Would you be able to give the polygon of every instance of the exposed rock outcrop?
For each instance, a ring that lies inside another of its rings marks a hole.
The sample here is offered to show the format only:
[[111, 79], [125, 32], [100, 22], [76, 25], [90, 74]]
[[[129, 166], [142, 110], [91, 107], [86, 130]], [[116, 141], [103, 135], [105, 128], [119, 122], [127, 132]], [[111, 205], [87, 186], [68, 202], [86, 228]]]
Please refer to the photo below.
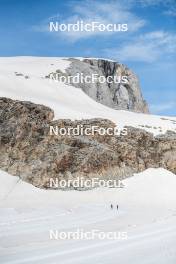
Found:
[[[136, 112], [149, 113], [148, 107], [146, 101], [143, 99], [138, 79], [136, 75], [128, 68], [124, 65], [117, 62], [101, 59], [85, 59], [81, 60], [77, 59], [69, 59], [71, 63], [70, 67], [66, 69], [66, 73], [61, 72], [59, 69], [54, 73], [50, 73], [56, 75], [60, 74], [62, 76], [75, 76], [79, 74], [83, 76], [92, 76], [96, 73], [98, 77], [103, 76], [106, 78], [109, 76], [113, 79], [118, 79], [119, 77], [120, 83], [111, 82], [113, 83], [106, 82], [102, 82], [96, 79], [95, 83], [91, 83], [81, 82], [77, 83], [71, 82], [72, 85], [76, 87], [81, 89], [94, 100], [111, 108], [116, 109], [128, 110]], [[127, 82], [123, 84], [122, 79], [124, 77], [126, 77]], [[47, 76], [48, 77], [52, 75]]]
[[106, 178], [119, 178], [131, 176], [135, 172], [139, 172], [151, 167], [162, 167], [176, 173], [176, 134], [171, 132], [161, 136], [155, 137], [151, 134], [141, 129], [128, 127], [128, 132], [126, 136], [115, 136], [101, 135], [97, 134], [88, 136], [53, 136], [49, 135], [49, 125], [61, 127], [76, 127], [78, 124], [88, 126], [95, 124], [101, 127], [115, 127], [114, 123], [108, 120], [102, 119], [78, 120], [77, 121], [65, 120], [59, 120], [53, 121], [54, 113], [50, 108], [28, 102], [17, 101], [5, 98], [0, 98], [0, 168], [8, 172], [13, 175], [18, 175], [24, 180], [33, 184], [39, 187], [49, 187], [49, 178], [69, 179], [83, 176], [86, 178], [97, 177]]

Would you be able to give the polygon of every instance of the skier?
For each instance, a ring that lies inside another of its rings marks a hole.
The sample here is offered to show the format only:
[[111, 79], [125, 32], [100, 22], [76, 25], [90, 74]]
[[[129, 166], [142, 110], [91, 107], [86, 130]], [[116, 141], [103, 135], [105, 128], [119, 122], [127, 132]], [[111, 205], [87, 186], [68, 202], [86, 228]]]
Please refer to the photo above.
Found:
[[119, 207], [117, 204], [117, 211]]
[[111, 209], [113, 209], [113, 205], [111, 203]]

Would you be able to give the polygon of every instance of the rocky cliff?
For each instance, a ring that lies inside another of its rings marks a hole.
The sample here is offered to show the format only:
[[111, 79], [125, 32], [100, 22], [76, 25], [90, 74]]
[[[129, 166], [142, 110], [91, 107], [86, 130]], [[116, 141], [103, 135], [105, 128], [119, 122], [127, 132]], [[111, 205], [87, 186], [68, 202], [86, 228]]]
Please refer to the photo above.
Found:
[[[117, 62], [110, 61], [102, 59], [85, 59], [81, 60], [71, 58], [73, 59], [69, 59], [71, 62], [70, 67], [66, 69], [66, 73], [64, 73], [58, 69], [56, 72], [50, 73], [47, 77], [53, 76], [53, 74], [63, 76], [74, 76], [79, 73], [80, 75], [87, 76], [92, 76], [97, 73], [97, 79], [94, 84], [92, 81], [91, 83], [81, 82], [77, 83], [71, 82], [71, 85], [81, 89], [94, 100], [111, 108], [116, 109], [128, 110], [136, 112], [148, 113], [149, 112], [147, 104], [145, 100], [143, 99], [138, 79], [136, 75], [128, 68], [124, 65]], [[101, 77], [99, 80], [99, 77], [103, 76], [107, 79], [110, 76], [110, 82], [107, 81], [103, 82]], [[126, 78], [126, 82], [123, 82], [123, 78]]]
[[75, 127], [79, 124], [86, 126], [95, 124], [101, 127], [115, 127], [115, 124], [108, 120], [102, 119], [98, 119], [80, 120], [74, 121], [62, 119], [53, 121], [54, 113], [50, 108], [28, 102], [17, 101], [5, 98], [0, 98], [0, 168], [8, 172], [13, 175], [18, 175], [24, 180], [33, 184], [39, 187], [49, 187], [49, 178], [68, 179], [72, 179], [78, 177], [90, 178], [95, 177], [106, 178], [121, 178], [130, 176], [135, 172], [139, 172], [151, 167], [162, 167], [176, 173], [176, 134], [168, 131], [165, 135], [155, 137], [151, 134], [141, 129], [137, 129], [132, 127], [128, 127], [128, 133], [124, 136], [95, 135], [85, 136], [53, 136], [49, 135], [49, 127], [57, 125], [59, 127]]

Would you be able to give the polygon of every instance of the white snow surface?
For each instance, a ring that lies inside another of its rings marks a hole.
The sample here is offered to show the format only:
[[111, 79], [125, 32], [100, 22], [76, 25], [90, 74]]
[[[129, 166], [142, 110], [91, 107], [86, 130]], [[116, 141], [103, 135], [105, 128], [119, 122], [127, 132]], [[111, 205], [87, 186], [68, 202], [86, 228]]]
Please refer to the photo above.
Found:
[[[125, 188], [101, 188], [83, 192], [75, 191], [70, 191], [42, 190], [22, 181], [17, 177], [9, 175], [1, 170], [0, 172], [0, 263], [16, 264], [25, 263], [49, 264], [64, 263], [87, 264], [91, 263], [112, 264], [120, 263], [127, 264], [154, 264], [158, 263], [165, 264], [176, 264], [176, 252], [175, 248], [176, 242], [176, 194], [175, 190], [176, 182], [176, 175], [163, 169], [149, 169], [144, 172], [137, 174], [130, 178], [124, 180]], [[92, 230], [99, 230], [102, 232], [127, 232], [127, 239], [111, 239], [76, 240], [72, 239], [66, 240], [49, 239], [49, 230], [67, 231], [75, 231], [79, 228], [86, 232]], [[110, 210], [110, 203], [114, 204], [114, 209]], [[117, 202], [119, 206], [119, 211], [115, 210]]]
[[[31, 101], [35, 103], [43, 104], [52, 108], [55, 113], [55, 119], [64, 118], [75, 120], [75, 119], [104, 118], [108, 119], [116, 123], [119, 128], [121, 128], [126, 125], [141, 128], [153, 133], [155, 135], [164, 133], [168, 130], [176, 131], [176, 117], [165, 117], [132, 112], [112, 109], [96, 102], [85, 94], [81, 89], [46, 79], [45, 76], [58, 69], [64, 71], [71, 64], [66, 58], [46, 57], [0, 57], [0, 97], [7, 97], [13, 99]], [[16, 76], [15, 72], [23, 74], [23, 76]], [[27, 80], [24, 76], [29, 76]]]
[[[176, 179], [176, 175], [161, 168], [159, 169], [149, 169], [130, 178], [124, 180], [125, 188], [101, 188], [88, 191], [64, 191], [42, 190], [22, 181], [19, 177], [12, 176], [0, 170], [0, 264], [22, 264], [27, 263], [34, 264], [68, 264], [87, 264], [91, 263], [102, 264], [176, 264], [176, 258]], [[128, 125], [142, 128], [155, 134], [164, 133], [168, 130], [176, 131], [176, 117], [165, 117], [114, 110], [96, 102], [86, 95], [81, 89], [47, 80], [45, 76], [58, 69], [64, 71], [70, 64], [67, 58], [15, 57], [8, 58], [0, 58], [0, 97], [7, 97], [13, 99], [30, 101], [51, 107], [55, 113], [55, 119], [64, 118], [70, 119], [101, 118], [106, 118], [111, 120], [121, 127]], [[94, 239], [90, 240], [50, 240], [49, 235], [49, 229], [68, 232], [79, 229], [86, 231], [97, 230], [104, 232], [127, 232], [127, 239], [121, 240]], [[113, 211], [110, 207], [111, 202], [114, 206]], [[17, 77], [15, 73], [24, 74]], [[119, 211], [115, 210], [118, 203]]]

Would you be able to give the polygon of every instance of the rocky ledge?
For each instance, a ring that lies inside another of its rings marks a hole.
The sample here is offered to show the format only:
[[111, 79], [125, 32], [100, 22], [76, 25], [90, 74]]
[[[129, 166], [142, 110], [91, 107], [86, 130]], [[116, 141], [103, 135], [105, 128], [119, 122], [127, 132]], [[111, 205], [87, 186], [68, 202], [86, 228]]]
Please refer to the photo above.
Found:
[[136, 75], [126, 66], [117, 62], [115, 62], [103, 59], [89, 59], [89, 58], [81, 60], [73, 58], [67, 59], [71, 62], [69, 69], [68, 67], [64, 73], [59, 69], [47, 75], [46, 78], [49, 78], [55, 76], [64, 76], [66, 77], [71, 76], [75, 76], [78, 74], [85, 76], [92, 76], [95, 74], [99, 77], [104, 77], [106, 78], [111, 77], [112, 79], [121, 78], [126, 78], [127, 82], [123, 83], [121, 80], [119, 83], [113, 82], [112, 83], [106, 82], [97, 81], [89, 83], [87, 82], [81, 82], [77, 83], [71, 82], [71, 85], [77, 88], [81, 88], [86, 94], [96, 101], [111, 108], [121, 110], [127, 110], [136, 112], [149, 113], [148, 106], [146, 102], [143, 98], [142, 93], [140, 87], [139, 81]]
[[45, 188], [49, 187], [49, 178], [68, 179], [73, 179], [77, 177], [82, 177], [87, 178], [98, 177], [103, 179], [122, 178], [130, 176], [134, 173], [142, 171], [148, 168], [153, 168], [162, 167], [176, 173], [176, 134], [168, 131], [165, 135], [155, 137], [144, 130], [131, 127], [127, 127], [128, 133], [124, 136], [117, 136], [101, 135], [97, 134], [88, 136], [58, 136], [51, 136], [49, 133], [50, 126], [67, 127], [80, 125], [89, 126], [95, 124], [101, 127], [115, 127], [114, 123], [108, 120], [100, 119], [78, 120], [74, 121], [62, 119], [53, 121], [54, 115], [53, 110], [45, 106], [32, 103], [13, 100], [5, 98], [0, 98], [0, 168], [11, 174], [20, 176], [23, 180], [31, 183], [36, 186]]

